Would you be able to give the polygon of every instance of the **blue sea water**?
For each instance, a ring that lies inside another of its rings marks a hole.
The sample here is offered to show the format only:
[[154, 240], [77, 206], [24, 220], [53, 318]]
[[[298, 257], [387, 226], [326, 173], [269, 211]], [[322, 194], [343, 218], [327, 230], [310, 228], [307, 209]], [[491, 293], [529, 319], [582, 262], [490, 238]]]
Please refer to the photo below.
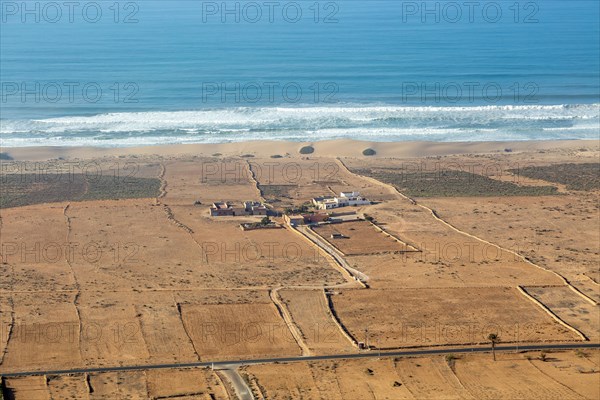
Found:
[[599, 0], [461, 1], [344, 0], [340, 1], [202, 1], [198, 0], [84, 1], [65, 2], [1, 0], [0, 6], [0, 71], [1, 91], [0, 140], [3, 147], [35, 145], [76, 145], [121, 146], [170, 143], [195, 143], [269, 139], [308, 141], [341, 138], [391, 141], [414, 140], [451, 141], [559, 139], [597, 139], [600, 134], [600, 4]]

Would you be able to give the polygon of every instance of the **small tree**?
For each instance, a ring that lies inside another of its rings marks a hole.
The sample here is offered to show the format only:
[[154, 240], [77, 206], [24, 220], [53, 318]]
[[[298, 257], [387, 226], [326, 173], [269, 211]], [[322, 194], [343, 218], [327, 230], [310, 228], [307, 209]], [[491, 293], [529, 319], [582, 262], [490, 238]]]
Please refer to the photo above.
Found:
[[270, 224], [271, 222], [270, 218], [267, 216], [266, 216], [262, 218], [261, 223], [261, 224], [265, 226]]
[[494, 333], [490, 333], [488, 336], [488, 340], [490, 340], [492, 346], [493, 360], [496, 361], [495, 350], [495, 348], [496, 344], [500, 342], [500, 338], [498, 334]]

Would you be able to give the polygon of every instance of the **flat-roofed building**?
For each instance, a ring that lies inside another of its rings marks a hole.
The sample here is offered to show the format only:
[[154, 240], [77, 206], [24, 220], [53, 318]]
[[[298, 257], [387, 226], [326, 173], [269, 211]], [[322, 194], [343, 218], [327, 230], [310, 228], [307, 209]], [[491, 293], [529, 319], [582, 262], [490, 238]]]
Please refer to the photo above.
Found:
[[268, 214], [268, 210], [266, 206], [260, 202], [248, 201], [238, 204], [231, 202], [222, 201], [213, 203], [209, 208], [209, 214], [212, 216], [251, 216], [255, 215], [260, 216], [265, 216]]
[[350, 206], [368, 205], [372, 203], [360, 195], [361, 192], [353, 191], [351, 192], [341, 192], [339, 197], [317, 197], [312, 199], [313, 205], [318, 209], [322, 210], [326, 210]]

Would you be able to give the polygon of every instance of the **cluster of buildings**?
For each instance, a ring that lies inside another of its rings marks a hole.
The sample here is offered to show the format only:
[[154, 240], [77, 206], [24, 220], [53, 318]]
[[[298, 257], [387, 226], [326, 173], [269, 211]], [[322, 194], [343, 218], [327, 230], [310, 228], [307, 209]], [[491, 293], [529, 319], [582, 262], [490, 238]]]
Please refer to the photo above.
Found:
[[339, 197], [317, 197], [312, 199], [313, 206], [319, 210], [326, 210], [350, 206], [355, 206], [370, 205], [371, 203], [370, 201], [360, 195], [360, 192], [352, 191], [354, 192], [341, 192]]
[[241, 204], [230, 202], [214, 202], [209, 208], [210, 216], [264, 216], [268, 215], [268, 210], [266, 206], [260, 202], [246, 201]]
[[[284, 219], [286, 223], [292, 226], [317, 224], [325, 222], [340, 222], [340, 219], [335, 217], [349, 213], [334, 213], [326, 211], [344, 207], [353, 206], [371, 205], [370, 201], [359, 194], [361, 192], [353, 191], [351, 192], [341, 192], [339, 196], [333, 197], [317, 197], [312, 199], [312, 203], [317, 212], [292, 215], [285, 215]], [[349, 214], [354, 215], [354, 213]]]
[[[240, 203], [222, 201], [213, 203], [209, 208], [209, 214], [214, 217], [225, 216], [268, 216], [269, 210], [262, 202], [248, 201]], [[312, 203], [317, 210], [329, 210], [351, 206], [371, 205], [370, 201], [360, 195], [360, 192], [353, 191], [351, 192], [341, 192], [339, 196], [333, 197], [317, 197], [312, 199]], [[318, 212], [316, 213], [308, 213], [297, 215], [287, 215], [283, 217], [289, 225], [295, 226], [298, 225], [322, 223], [332, 219], [330, 214]]]

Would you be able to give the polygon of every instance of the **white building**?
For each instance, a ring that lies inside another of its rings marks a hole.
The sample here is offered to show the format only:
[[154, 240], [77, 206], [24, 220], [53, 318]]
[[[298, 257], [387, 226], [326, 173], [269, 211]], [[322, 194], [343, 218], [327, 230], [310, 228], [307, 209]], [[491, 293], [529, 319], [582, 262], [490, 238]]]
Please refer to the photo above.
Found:
[[341, 192], [339, 198], [336, 198], [339, 204], [345, 203], [345, 205], [350, 206], [369, 205], [370, 201], [360, 196], [360, 192], [352, 191], [354, 192]]
[[360, 196], [360, 192], [354, 191], [352, 192], [342, 192], [340, 193], [340, 197], [349, 198], [353, 198], [358, 197]]
[[367, 205], [371, 204], [370, 201], [362, 197], [359, 192], [356, 192], [341, 192], [339, 197], [333, 197], [329, 198], [323, 197], [314, 198], [313, 203], [317, 209], [325, 210], [349, 206], [356, 206]]

